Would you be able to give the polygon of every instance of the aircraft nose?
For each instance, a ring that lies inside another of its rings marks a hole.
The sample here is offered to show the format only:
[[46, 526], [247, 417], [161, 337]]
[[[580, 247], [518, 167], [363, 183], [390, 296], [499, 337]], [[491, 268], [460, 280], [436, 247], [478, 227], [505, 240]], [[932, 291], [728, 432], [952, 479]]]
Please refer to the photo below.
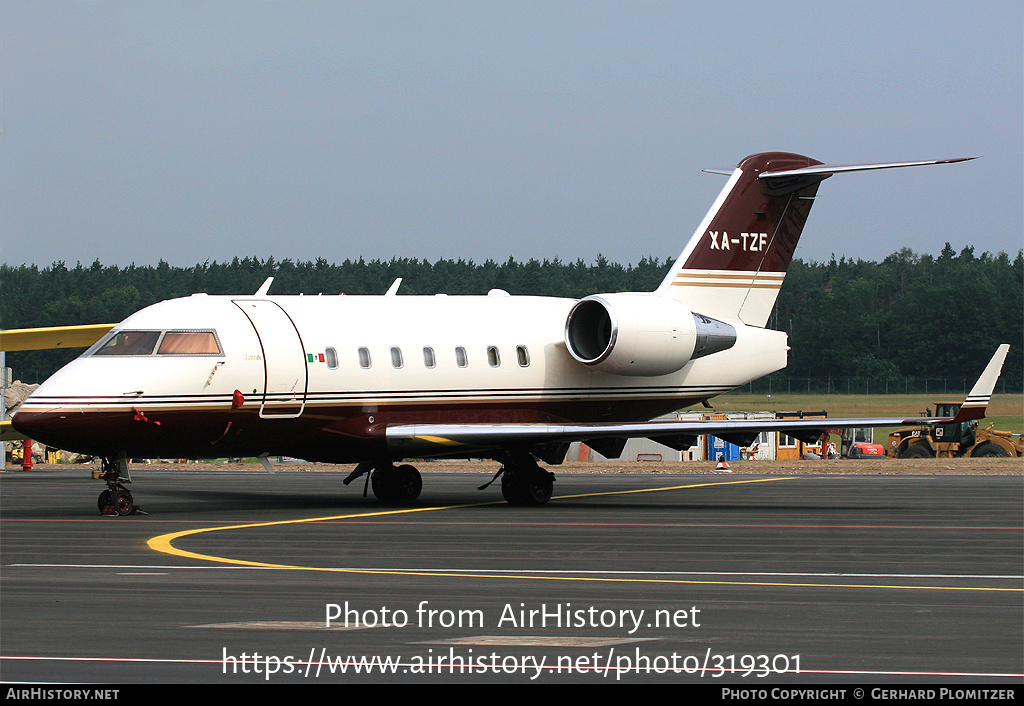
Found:
[[66, 416], [61, 409], [44, 411], [36, 410], [29, 407], [20, 409], [13, 414], [11, 421], [14, 429], [29, 438], [50, 445], [56, 445], [50, 442], [60, 436], [65, 426], [64, 422]]
[[94, 415], [83, 414], [78, 408], [74, 410], [62, 406], [39, 408], [29, 404], [30, 399], [12, 416], [12, 425], [15, 430], [35, 441], [51, 447], [83, 453], [97, 454], [103, 451], [96, 447], [98, 440], [103, 438], [95, 427]]

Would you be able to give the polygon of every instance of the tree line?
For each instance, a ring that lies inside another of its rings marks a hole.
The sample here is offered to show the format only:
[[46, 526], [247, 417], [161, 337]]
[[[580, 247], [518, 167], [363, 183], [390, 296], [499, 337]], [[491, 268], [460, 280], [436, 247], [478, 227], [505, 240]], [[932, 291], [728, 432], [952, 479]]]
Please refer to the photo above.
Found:
[[[957, 253], [947, 244], [938, 257], [903, 249], [878, 262], [841, 258], [822, 263], [793, 260], [768, 326], [790, 334], [790, 366], [775, 375], [813, 378], [858, 377], [878, 382], [903, 378], [977, 375], [1000, 342], [1013, 345], [1002, 375], [1008, 389], [1021, 390], [1024, 331], [1024, 259], [1020, 250], [1013, 260], [1005, 253], [976, 255], [970, 246]], [[273, 275], [273, 294], [383, 294], [397, 277], [403, 278], [400, 294], [484, 294], [495, 287], [517, 295], [542, 295], [578, 298], [592, 293], [654, 290], [676, 258], [645, 257], [635, 265], [620, 265], [600, 256], [594, 261], [535, 260], [475, 263], [471, 260], [347, 260], [337, 265], [322, 259], [302, 262], [248, 257], [176, 268], [161, 260], [157, 265], [104, 266], [98, 260], [87, 266], [56, 262], [48, 267], [0, 265], [0, 326], [12, 328], [118, 322], [140, 308], [167, 299], [204, 291], [211, 294], [250, 294]], [[11, 351], [6, 358], [18, 379], [38, 383], [81, 351]]]

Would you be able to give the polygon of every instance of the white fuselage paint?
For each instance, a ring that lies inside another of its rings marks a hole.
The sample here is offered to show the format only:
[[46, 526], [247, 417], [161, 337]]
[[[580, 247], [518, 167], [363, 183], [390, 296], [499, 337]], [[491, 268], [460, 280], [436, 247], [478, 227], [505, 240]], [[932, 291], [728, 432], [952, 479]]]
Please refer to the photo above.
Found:
[[[673, 375], [634, 377], [602, 373], [572, 359], [562, 338], [567, 315], [576, 300], [538, 297], [483, 296], [210, 296], [202, 294], [155, 304], [129, 317], [113, 330], [216, 331], [222, 354], [182, 355], [97, 356], [87, 352], [46, 381], [22, 407], [24, 414], [43, 412], [85, 422], [98, 416], [122, 420], [131, 455], [167, 454], [172, 445], [158, 441], [173, 438], [180, 456], [257, 455], [261, 453], [301, 454], [303, 439], [315, 448], [310, 455], [327, 460], [359, 460], [364, 452], [360, 442], [378, 438], [387, 424], [429, 422], [555, 422], [638, 421], [713, 396], [786, 366], [786, 335], [775, 331], [739, 325], [736, 344], [730, 349], [688, 363]], [[122, 439], [86, 443], [83, 451], [111, 450]], [[361, 365], [360, 347], [369, 353], [370, 367]], [[460, 368], [456, 348], [465, 349], [466, 365]], [[424, 356], [424, 347], [432, 348], [433, 368]], [[397, 368], [391, 350], [401, 351], [401, 365]], [[328, 349], [334, 349], [337, 365], [332, 369]], [[231, 407], [238, 391], [245, 403]], [[196, 438], [182, 447], [183, 433]]]

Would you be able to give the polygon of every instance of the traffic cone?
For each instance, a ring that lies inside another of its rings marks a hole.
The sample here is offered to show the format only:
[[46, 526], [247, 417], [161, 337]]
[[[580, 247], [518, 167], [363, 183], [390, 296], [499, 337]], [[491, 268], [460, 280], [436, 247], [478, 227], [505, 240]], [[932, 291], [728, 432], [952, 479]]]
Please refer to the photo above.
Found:
[[731, 472], [730, 466], [728, 464], [724, 459], [724, 455], [719, 455], [718, 462], [716, 466], [716, 470], [720, 471]]

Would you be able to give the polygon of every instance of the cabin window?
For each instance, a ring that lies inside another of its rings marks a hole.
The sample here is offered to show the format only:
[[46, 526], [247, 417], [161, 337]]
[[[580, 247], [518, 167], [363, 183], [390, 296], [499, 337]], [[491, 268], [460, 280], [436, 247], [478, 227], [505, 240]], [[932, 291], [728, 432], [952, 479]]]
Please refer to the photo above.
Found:
[[423, 347], [423, 354], [424, 364], [426, 368], [431, 369], [436, 368], [436, 361], [434, 349], [431, 347]]
[[520, 345], [516, 347], [517, 357], [517, 361], [520, 367], [528, 367], [530, 363], [529, 354], [527, 349], [525, 345]]
[[392, 347], [390, 350], [392, 364], [394, 368], [399, 369], [403, 367], [403, 358], [401, 350], [399, 347]]
[[168, 331], [164, 335], [157, 351], [157, 355], [218, 355], [222, 353], [214, 332], [208, 331]]
[[153, 351], [160, 334], [160, 331], [118, 331], [93, 353], [93, 355], [107, 355], [128, 356], [151, 355]]
[[460, 346], [455, 348], [457, 367], [464, 368], [468, 366], [468, 359], [465, 347]]
[[361, 368], [365, 369], [369, 369], [371, 366], [371, 359], [369, 349], [361, 346], [358, 350], [359, 362]]
[[500, 355], [497, 346], [488, 346], [487, 351], [487, 355], [488, 363], [490, 366], [495, 368], [500, 366]]
[[338, 357], [336, 349], [332, 347], [325, 348], [325, 361], [329, 369], [334, 370], [338, 369]]
[[784, 448], [795, 448], [798, 446], [797, 439], [786, 434], [780, 432], [778, 446]]

